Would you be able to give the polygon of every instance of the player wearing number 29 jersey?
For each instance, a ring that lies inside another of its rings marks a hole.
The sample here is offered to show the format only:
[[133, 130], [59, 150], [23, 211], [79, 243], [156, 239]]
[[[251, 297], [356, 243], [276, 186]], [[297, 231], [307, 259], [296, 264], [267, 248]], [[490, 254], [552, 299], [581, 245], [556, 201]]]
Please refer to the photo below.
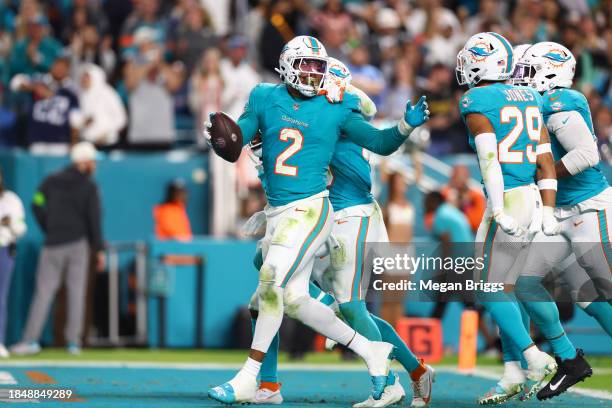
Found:
[[[541, 117], [542, 99], [533, 89], [504, 84], [512, 75], [515, 63], [512, 46], [503, 36], [490, 32], [476, 34], [469, 39], [457, 57], [457, 76], [459, 84], [466, 84], [471, 88], [459, 101], [459, 110], [468, 130], [470, 144], [477, 154], [483, 183], [488, 197], [487, 209], [480, 224], [476, 239], [476, 254], [484, 259], [484, 267], [475, 273], [481, 280], [506, 284], [509, 290], [516, 282], [516, 271], [525, 257], [522, 237], [527, 229], [544, 226], [547, 233], [554, 233], [557, 226], [552, 215], [555, 197], [556, 183], [548, 135]], [[525, 397], [529, 398], [542, 388], [547, 375], [557, 370], [555, 361], [536, 347], [530, 337], [528, 329], [518, 322], [522, 322], [521, 312], [514, 298], [505, 291], [493, 293], [478, 293], [479, 298], [500, 328], [505, 363], [514, 363], [524, 357], [528, 365], [527, 375], [520, 368], [512, 370], [514, 375], [507, 375], [487, 394], [478, 400], [480, 404], [496, 404], [506, 401], [525, 389]], [[543, 200], [548, 210], [544, 213], [541, 208]], [[537, 175], [540, 192], [534, 184]]]
[[[487, 117], [495, 130], [498, 146], [499, 161], [503, 175], [505, 190], [534, 183], [536, 168], [536, 147], [540, 137], [541, 128], [543, 124], [541, 115], [542, 103], [542, 96], [531, 88], [514, 86], [503, 83], [495, 83], [485, 87], [475, 87], [466, 92], [461, 99], [459, 106], [461, 115], [464, 121], [469, 113], [480, 113]], [[470, 132], [469, 137], [469, 145], [476, 151], [474, 136]]]

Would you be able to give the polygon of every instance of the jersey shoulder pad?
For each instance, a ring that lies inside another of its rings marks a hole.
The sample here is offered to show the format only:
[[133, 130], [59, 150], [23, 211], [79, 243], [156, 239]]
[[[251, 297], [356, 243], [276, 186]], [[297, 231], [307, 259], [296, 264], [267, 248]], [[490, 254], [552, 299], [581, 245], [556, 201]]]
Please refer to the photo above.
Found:
[[459, 104], [460, 114], [464, 117], [471, 113], [484, 113], [493, 109], [498, 96], [496, 90], [491, 87], [477, 87], [469, 90], [460, 98]]
[[360, 101], [359, 97], [355, 93], [349, 92], [345, 92], [343, 99], [341, 104], [347, 109], [361, 113], [360, 105]]
[[581, 93], [575, 90], [564, 88], [559, 88], [548, 91], [543, 95], [544, 103], [544, 114], [548, 115], [559, 112], [570, 111], [583, 111], [588, 112], [588, 103], [585, 96]]
[[267, 83], [260, 83], [251, 90], [247, 104], [245, 107], [245, 111], [258, 112], [258, 106], [264, 106], [267, 100], [271, 94], [279, 85]]

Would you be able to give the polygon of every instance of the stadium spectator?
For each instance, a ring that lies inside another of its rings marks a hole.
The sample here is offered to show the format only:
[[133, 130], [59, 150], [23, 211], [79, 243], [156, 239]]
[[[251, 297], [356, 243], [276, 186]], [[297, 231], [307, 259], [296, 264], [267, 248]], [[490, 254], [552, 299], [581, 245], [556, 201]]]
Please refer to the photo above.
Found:
[[472, 243], [474, 240], [472, 229], [465, 215], [458, 209], [445, 201], [444, 196], [439, 192], [435, 191], [427, 194], [425, 198], [425, 212], [433, 214], [432, 233], [435, 238], [444, 244], [455, 243]]
[[221, 104], [222, 110], [235, 120], [240, 116], [248, 99], [251, 89], [259, 83], [261, 79], [259, 75], [254, 69], [246, 60], [248, 49], [248, 44], [245, 37], [236, 36], [229, 39], [227, 46], [227, 54], [220, 64], [220, 70], [224, 85], [221, 97]]
[[367, 47], [363, 44], [359, 44], [350, 52], [349, 59], [349, 64], [347, 64], [352, 76], [352, 84], [365, 92], [377, 105], [381, 104], [381, 97], [385, 89], [386, 84], [385, 79], [380, 69], [375, 66], [370, 64], [370, 55]]
[[107, 147], [117, 144], [119, 137], [119, 132], [126, 126], [127, 120], [127, 114], [118, 94], [111, 86], [106, 83], [106, 76], [103, 70], [99, 66], [92, 64], [87, 64], [82, 66], [80, 81], [81, 90], [80, 95], [80, 103], [84, 119], [84, 124], [81, 133], [81, 138], [94, 144], [98, 147]]
[[216, 48], [209, 48], [200, 59], [198, 66], [194, 71], [190, 79], [190, 86], [189, 99], [190, 107], [196, 118], [196, 122], [195, 127], [197, 128], [207, 119], [209, 114], [221, 110], [222, 106], [222, 96], [225, 84], [221, 72], [221, 52]]
[[259, 40], [259, 47], [260, 61], [262, 68], [266, 71], [264, 75], [275, 80], [278, 77], [274, 69], [278, 66], [278, 60], [282, 47], [296, 35], [296, 24], [297, 24], [294, 5], [290, 0], [271, 0], [268, 4], [264, 15], [266, 20], [263, 26]]
[[470, 172], [467, 166], [463, 165], [455, 165], [452, 170], [451, 176], [447, 185], [441, 191], [445, 201], [459, 209], [465, 215], [468, 220], [473, 232], [476, 232], [483, 216], [486, 206], [486, 200], [481, 190], [476, 188], [470, 187], [469, 183], [470, 179]]
[[173, 94], [179, 90], [182, 84], [184, 75], [184, 68], [180, 62], [169, 64], [164, 61], [164, 48], [158, 43], [159, 39], [155, 30], [149, 27], [139, 27], [134, 36], [135, 47], [129, 55], [124, 68], [124, 74], [125, 86], [129, 94], [129, 112], [130, 118], [128, 134], [129, 144], [143, 146], [159, 145], [167, 146], [175, 140], [175, 123]]
[[192, 239], [192, 233], [189, 218], [186, 209], [188, 194], [184, 181], [180, 179], [176, 179], [167, 184], [166, 190], [166, 195], [164, 201], [153, 209], [153, 216], [155, 223], [155, 234], [158, 239], [167, 240], [175, 240], [188, 241]]
[[52, 302], [60, 286], [65, 283], [67, 290], [67, 316], [65, 328], [65, 336], [68, 352], [72, 354], [79, 354], [80, 350], [85, 304], [84, 305], [90, 252], [96, 255], [96, 266], [100, 272], [105, 266], [102, 237], [100, 200], [97, 186], [92, 177], [96, 169], [96, 149], [90, 142], [79, 142], [70, 151], [72, 164], [64, 169], [47, 177], [39, 187], [33, 198], [32, 209], [40, 228], [45, 236], [45, 243], [39, 258], [36, 280], [36, 287], [22, 341], [11, 348], [11, 352], [18, 355], [37, 354], [40, 350], [39, 340]]
[[431, 118], [426, 125], [431, 131], [431, 138], [432, 144], [430, 148], [431, 152], [436, 155], [463, 152], [468, 151], [469, 147], [467, 141], [459, 115], [458, 108], [458, 97], [456, 94], [455, 79], [451, 70], [442, 64], [437, 64], [430, 68], [430, 69], [422, 91], [427, 97]]
[[76, 142], [79, 128], [83, 125], [83, 116], [80, 108], [76, 90], [72, 81], [69, 76], [70, 72], [70, 57], [63, 53], [54, 60], [49, 75], [29, 77], [21, 74], [14, 77], [11, 83], [11, 88], [16, 91], [32, 93], [35, 102], [32, 107], [28, 121], [26, 139], [33, 154], [52, 155], [58, 155], [63, 156], [68, 154], [70, 146]]
[[61, 43], [49, 35], [47, 19], [41, 15], [28, 18], [27, 23], [26, 37], [14, 43], [10, 57], [10, 68], [11, 76], [17, 74], [22, 74], [31, 75], [37, 73], [47, 73], [50, 69], [57, 56], [60, 54], [62, 48]]
[[[406, 251], [413, 252], [412, 242], [413, 236], [413, 229], [415, 218], [415, 212], [413, 207], [406, 197], [407, 184], [402, 174], [398, 172], [392, 172], [388, 177], [388, 201], [383, 210], [384, 219], [390, 243], [407, 244], [411, 244]], [[406, 292], [398, 291], [383, 291], [382, 296], [380, 310], [380, 317], [388, 322], [395, 328], [397, 322], [404, 314], [404, 303]], [[404, 270], [394, 271], [389, 270], [383, 275], [383, 282], [396, 283], [409, 278], [408, 272]]]
[[178, 26], [173, 40], [175, 57], [184, 63], [188, 72], [192, 72], [194, 68], [197, 64], [202, 54], [208, 49], [217, 45], [217, 38], [213, 29], [211, 19], [206, 10], [196, 3], [192, 1], [187, 7], [185, 11], [181, 22]]
[[160, 0], [140, 0], [133, 2], [134, 6], [132, 13], [128, 16], [123, 25], [119, 41], [121, 46], [124, 50], [134, 45], [138, 46], [137, 35], [138, 31], [142, 28], [148, 28], [155, 33], [158, 41], [163, 42], [167, 40], [167, 24], [165, 20], [161, 15], [160, 10]]
[[72, 69], [74, 73], [78, 73], [84, 64], [95, 64], [101, 67], [104, 71], [107, 77], [110, 77], [113, 73], [117, 63], [116, 55], [112, 47], [112, 39], [108, 36], [102, 37], [94, 24], [88, 24], [81, 30], [73, 34], [69, 45], [72, 58]]
[[5, 337], [6, 331], [8, 299], [11, 277], [13, 271], [16, 241], [26, 232], [25, 214], [22, 202], [16, 194], [6, 189], [2, 172], [0, 170], [0, 358], [5, 358], [9, 357], [9, 353], [5, 346]]

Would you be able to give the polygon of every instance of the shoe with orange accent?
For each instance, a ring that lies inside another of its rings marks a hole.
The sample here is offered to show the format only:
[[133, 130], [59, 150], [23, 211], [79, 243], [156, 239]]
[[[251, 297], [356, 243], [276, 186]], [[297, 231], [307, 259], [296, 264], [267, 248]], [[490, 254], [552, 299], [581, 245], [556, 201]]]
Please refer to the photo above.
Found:
[[283, 399], [282, 395], [280, 391], [281, 383], [265, 382], [261, 382], [260, 386], [251, 402], [254, 404], [279, 405], [283, 403]]
[[423, 360], [421, 360], [421, 366], [409, 374], [412, 380], [413, 398], [410, 407], [426, 407], [431, 401], [433, 382], [435, 382], [435, 371], [431, 366], [424, 364]]

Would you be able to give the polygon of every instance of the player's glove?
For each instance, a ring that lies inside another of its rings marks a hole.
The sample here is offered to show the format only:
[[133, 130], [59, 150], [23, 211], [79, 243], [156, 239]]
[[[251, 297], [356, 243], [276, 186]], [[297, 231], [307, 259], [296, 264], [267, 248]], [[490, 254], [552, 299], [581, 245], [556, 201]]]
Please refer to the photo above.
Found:
[[430, 113], [428, 109], [428, 105], [426, 100], [426, 96], [421, 96], [421, 97], [414, 107], [409, 100], [407, 104], [403, 119], [399, 123], [398, 127], [400, 131], [403, 135], [408, 135], [412, 129], [421, 125], [425, 123], [429, 118]]
[[338, 103], [342, 102], [344, 94], [349, 83], [349, 82], [344, 79], [334, 75], [330, 74], [326, 78], [324, 87], [319, 90], [318, 95], [325, 95], [326, 99], [331, 103]]
[[212, 126], [212, 119], [215, 113], [211, 112], [209, 115], [208, 119], [203, 123], [203, 128], [202, 132], [203, 138], [205, 144], [208, 148], [212, 148], [210, 130]]
[[559, 223], [554, 215], [554, 209], [549, 206], [544, 206], [542, 214], [542, 230], [544, 234], [549, 236], [552, 235], [556, 235], [560, 233], [562, 227], [560, 223]]
[[511, 216], [505, 214], [503, 210], [499, 210], [494, 212], [493, 217], [502, 230], [506, 233], [510, 235], [519, 237], [524, 235], [527, 231]]

